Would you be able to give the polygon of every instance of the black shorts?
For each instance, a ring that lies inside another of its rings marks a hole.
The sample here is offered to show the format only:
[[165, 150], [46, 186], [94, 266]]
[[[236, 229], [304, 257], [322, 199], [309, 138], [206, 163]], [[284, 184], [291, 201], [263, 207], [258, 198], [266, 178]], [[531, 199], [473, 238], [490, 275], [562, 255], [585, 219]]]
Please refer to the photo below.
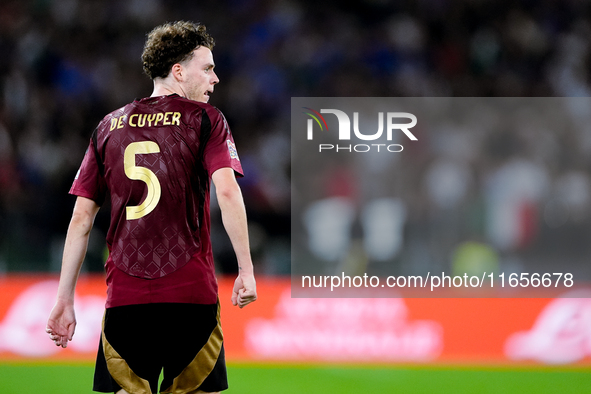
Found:
[[106, 309], [102, 333], [96, 362], [93, 391], [112, 393], [123, 388], [130, 393], [157, 393], [159, 376], [163, 370], [163, 379], [160, 389], [160, 393], [189, 393], [198, 389], [209, 393], [228, 389], [222, 334], [219, 317], [219, 304], [209, 305], [166, 303], [123, 306]]

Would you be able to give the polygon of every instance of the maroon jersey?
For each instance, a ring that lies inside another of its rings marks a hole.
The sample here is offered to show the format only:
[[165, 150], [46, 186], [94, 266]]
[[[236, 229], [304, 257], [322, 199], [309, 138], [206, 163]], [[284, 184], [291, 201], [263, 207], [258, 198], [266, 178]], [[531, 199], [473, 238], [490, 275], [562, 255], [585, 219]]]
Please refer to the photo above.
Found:
[[241, 176], [242, 170], [229, 128], [223, 115], [214, 106], [185, 99], [175, 94], [170, 96], [152, 97], [133, 102], [107, 115], [99, 124], [94, 133], [70, 193], [92, 199], [101, 204], [109, 192], [111, 201], [111, 223], [106, 239], [110, 254], [107, 264], [108, 281], [121, 276], [111, 265], [128, 275], [142, 279], [163, 279], [191, 262], [194, 266], [182, 270], [206, 276], [207, 287], [215, 287], [214, 267], [209, 234], [209, 188], [211, 175], [219, 168], [231, 167]]

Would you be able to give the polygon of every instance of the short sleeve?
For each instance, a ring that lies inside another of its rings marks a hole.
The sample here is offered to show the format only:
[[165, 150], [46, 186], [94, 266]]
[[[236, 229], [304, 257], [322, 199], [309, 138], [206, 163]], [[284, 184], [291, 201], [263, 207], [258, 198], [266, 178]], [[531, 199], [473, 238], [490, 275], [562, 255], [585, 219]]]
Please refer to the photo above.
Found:
[[[236, 147], [233, 138], [226, 120], [223, 114], [214, 107], [210, 107], [205, 111], [204, 116], [208, 116], [211, 127], [210, 136], [206, 144], [204, 152], [204, 164], [210, 176], [218, 169], [226, 167], [232, 168], [239, 177], [243, 176], [243, 171]], [[202, 125], [208, 120], [203, 119]]]
[[99, 162], [97, 159], [97, 152], [95, 148], [95, 142], [92, 138], [85, 154], [81, 165], [76, 175], [72, 186], [69, 193], [74, 195], [88, 198], [93, 200], [101, 206], [104, 201], [107, 189], [104, 177], [99, 168]]

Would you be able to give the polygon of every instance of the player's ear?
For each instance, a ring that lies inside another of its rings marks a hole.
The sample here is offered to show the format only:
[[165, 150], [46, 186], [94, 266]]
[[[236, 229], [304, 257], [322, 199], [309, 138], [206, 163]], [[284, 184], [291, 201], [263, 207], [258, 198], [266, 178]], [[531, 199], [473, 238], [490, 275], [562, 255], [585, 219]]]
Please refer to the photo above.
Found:
[[183, 81], [184, 71], [182, 65], [178, 63], [176, 63], [172, 66], [171, 71], [171, 73], [173, 77], [174, 77], [176, 81], [181, 82]]

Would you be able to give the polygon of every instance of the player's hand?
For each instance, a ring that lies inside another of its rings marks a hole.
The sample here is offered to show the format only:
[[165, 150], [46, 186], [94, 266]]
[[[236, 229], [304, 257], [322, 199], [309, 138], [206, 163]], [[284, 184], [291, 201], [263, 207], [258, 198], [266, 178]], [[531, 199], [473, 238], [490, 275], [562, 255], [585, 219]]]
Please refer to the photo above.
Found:
[[63, 348], [67, 348], [68, 341], [72, 340], [75, 331], [76, 321], [73, 303], [69, 303], [60, 301], [57, 301], [56, 304], [52, 310], [47, 324], [46, 331], [56, 346], [60, 346]]
[[257, 298], [256, 289], [256, 282], [253, 274], [249, 274], [247, 275], [239, 275], [235, 281], [233, 289], [232, 300], [232, 305], [242, 308], [250, 303], [254, 302]]

